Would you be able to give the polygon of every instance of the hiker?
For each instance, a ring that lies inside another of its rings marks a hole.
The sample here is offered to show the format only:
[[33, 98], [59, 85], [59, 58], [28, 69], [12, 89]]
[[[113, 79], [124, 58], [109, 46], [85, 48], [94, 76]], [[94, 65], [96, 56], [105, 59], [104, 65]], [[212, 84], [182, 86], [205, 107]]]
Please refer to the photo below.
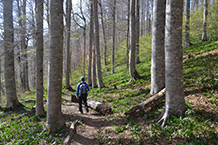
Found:
[[79, 110], [83, 115], [82, 105], [82, 101], [83, 101], [87, 112], [89, 112], [87, 104], [87, 97], [88, 93], [86, 93], [90, 90], [88, 85], [85, 81], [85, 77], [83, 75], [81, 78], [81, 82], [78, 84], [76, 92], [76, 96], [79, 101]]

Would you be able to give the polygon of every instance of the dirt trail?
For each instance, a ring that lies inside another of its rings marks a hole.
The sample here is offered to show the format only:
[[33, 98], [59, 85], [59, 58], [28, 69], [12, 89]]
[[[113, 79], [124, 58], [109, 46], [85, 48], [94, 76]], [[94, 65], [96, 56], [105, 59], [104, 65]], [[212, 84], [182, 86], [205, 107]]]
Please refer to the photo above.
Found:
[[[77, 127], [77, 132], [73, 137], [71, 141], [71, 144], [76, 145], [93, 145], [97, 143], [99, 141], [95, 138], [98, 134], [98, 130], [105, 127], [108, 123], [104, 121], [105, 116], [100, 115], [99, 113], [95, 111], [90, 108], [88, 114], [85, 110], [84, 105], [83, 106], [83, 113], [82, 115], [79, 111], [79, 104], [77, 103], [70, 102], [70, 98], [69, 96], [65, 95], [63, 95], [69, 102], [63, 102], [62, 107], [62, 111], [65, 116], [71, 120], [81, 120], [81, 124], [78, 126]], [[68, 92], [67, 94], [71, 93], [75, 93], [73, 92]]]

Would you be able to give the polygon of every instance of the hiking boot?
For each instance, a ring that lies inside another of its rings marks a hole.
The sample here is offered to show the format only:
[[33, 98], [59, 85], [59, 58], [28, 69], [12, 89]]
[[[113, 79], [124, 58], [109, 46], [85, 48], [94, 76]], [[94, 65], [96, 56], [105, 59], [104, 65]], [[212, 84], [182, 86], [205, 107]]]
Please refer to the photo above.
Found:
[[86, 111], [88, 114], [89, 111], [88, 107], [86, 107]]

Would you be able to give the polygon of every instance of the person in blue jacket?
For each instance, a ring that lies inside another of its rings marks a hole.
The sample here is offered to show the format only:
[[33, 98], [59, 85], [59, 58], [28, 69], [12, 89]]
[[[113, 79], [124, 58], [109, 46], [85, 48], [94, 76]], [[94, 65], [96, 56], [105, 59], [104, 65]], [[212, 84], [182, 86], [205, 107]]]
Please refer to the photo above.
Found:
[[89, 112], [87, 104], [87, 99], [88, 91], [90, 90], [88, 85], [85, 81], [85, 77], [83, 75], [81, 78], [81, 82], [78, 84], [76, 92], [76, 96], [79, 101], [79, 110], [83, 115], [82, 105], [82, 101], [83, 101], [87, 112]]

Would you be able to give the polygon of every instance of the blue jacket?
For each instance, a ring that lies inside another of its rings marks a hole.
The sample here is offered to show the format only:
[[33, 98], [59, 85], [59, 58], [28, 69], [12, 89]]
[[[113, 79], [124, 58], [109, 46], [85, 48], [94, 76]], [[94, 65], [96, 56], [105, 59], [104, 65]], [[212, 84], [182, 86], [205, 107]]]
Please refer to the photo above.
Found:
[[87, 88], [87, 92], [90, 90], [88, 84], [82, 81], [78, 84], [76, 92], [76, 96], [80, 95], [79, 94], [78, 95], [79, 91], [80, 84], [84, 84], [85, 83]]

